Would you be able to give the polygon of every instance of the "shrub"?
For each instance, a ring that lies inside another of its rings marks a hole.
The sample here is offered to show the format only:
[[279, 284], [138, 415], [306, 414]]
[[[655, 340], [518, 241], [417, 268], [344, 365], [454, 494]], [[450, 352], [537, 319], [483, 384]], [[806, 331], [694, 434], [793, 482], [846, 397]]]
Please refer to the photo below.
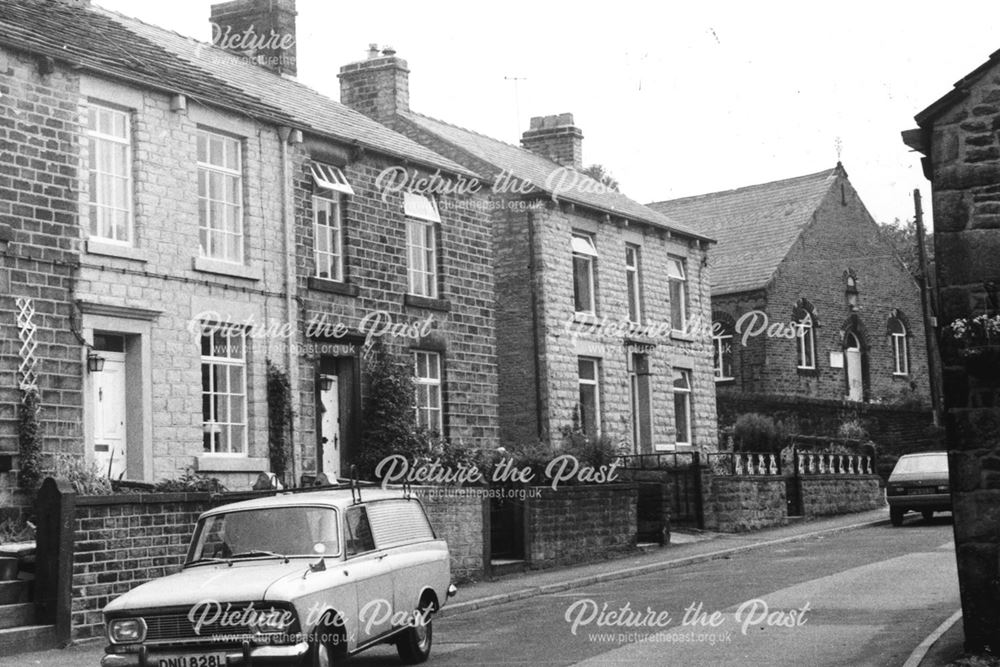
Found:
[[776, 424], [772, 418], [758, 413], [746, 413], [738, 417], [733, 428], [734, 451], [741, 451], [771, 453], [778, 453], [787, 443], [788, 435], [780, 422]]
[[39, 413], [41, 409], [39, 393], [37, 389], [22, 390], [18, 410], [19, 471], [18, 484], [33, 497], [40, 486], [42, 479], [42, 440], [41, 427], [39, 421]]
[[35, 531], [34, 527], [22, 517], [16, 518], [7, 518], [0, 522], [0, 544], [19, 542], [30, 541], [35, 539]]
[[849, 440], [868, 441], [869, 436], [868, 432], [862, 420], [855, 418], [849, 418], [840, 423], [837, 434], [840, 439]]
[[191, 469], [187, 469], [183, 475], [175, 479], [167, 479], [157, 482], [155, 486], [155, 491], [167, 493], [172, 492], [200, 492], [221, 493], [227, 490], [225, 486], [216, 478], [212, 478], [195, 473]]
[[111, 481], [94, 462], [87, 462], [83, 456], [71, 454], [61, 453], [55, 455], [55, 477], [67, 480], [79, 495], [109, 495], [114, 493]]
[[426, 457], [430, 451], [431, 434], [425, 429], [417, 427], [415, 417], [415, 397], [410, 367], [394, 359], [380, 340], [376, 340], [365, 359], [365, 374], [369, 380], [369, 392], [363, 408], [359, 451], [353, 460], [360, 478], [375, 479], [375, 471], [381, 459], [394, 454], [402, 455], [409, 460]]
[[276, 366], [268, 358], [266, 362], [267, 374], [267, 390], [269, 430], [268, 447], [271, 471], [280, 478], [284, 477], [287, 465], [288, 457], [289, 430], [294, 418], [290, 383], [287, 372]]

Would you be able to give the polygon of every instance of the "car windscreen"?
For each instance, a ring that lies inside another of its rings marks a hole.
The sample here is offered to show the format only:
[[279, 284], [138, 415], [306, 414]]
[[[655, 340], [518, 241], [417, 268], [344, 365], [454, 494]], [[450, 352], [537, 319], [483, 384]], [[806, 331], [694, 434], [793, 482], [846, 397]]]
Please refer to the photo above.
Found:
[[947, 474], [948, 469], [947, 454], [935, 454], [933, 455], [907, 456], [900, 459], [897, 463], [892, 475], [903, 474], [931, 473]]
[[340, 552], [337, 511], [328, 507], [291, 506], [242, 510], [211, 515], [199, 522], [189, 554], [188, 562], [205, 559], [261, 556], [271, 554], [294, 556], [336, 555]]

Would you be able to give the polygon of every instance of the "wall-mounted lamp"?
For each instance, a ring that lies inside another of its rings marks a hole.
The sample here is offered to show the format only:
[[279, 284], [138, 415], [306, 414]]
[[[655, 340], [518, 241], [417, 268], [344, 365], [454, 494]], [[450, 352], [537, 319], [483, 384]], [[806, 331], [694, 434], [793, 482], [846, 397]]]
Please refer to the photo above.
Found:
[[105, 364], [106, 359], [95, 352], [91, 351], [87, 357], [87, 366], [88, 372], [94, 373], [98, 372], [102, 372]]
[[185, 111], [187, 108], [187, 100], [185, 95], [181, 94], [175, 94], [171, 97], [170, 104], [170, 109], [174, 112]]
[[333, 377], [326, 375], [320, 376], [319, 385], [321, 391], [325, 392], [329, 391], [333, 388], [334, 382]]

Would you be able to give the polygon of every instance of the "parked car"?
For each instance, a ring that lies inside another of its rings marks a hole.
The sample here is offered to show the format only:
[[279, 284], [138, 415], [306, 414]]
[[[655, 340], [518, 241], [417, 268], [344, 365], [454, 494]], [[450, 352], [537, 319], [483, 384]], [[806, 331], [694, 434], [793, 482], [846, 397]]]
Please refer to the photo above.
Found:
[[899, 459], [890, 476], [887, 484], [887, 498], [889, 505], [892, 526], [900, 526], [907, 511], [920, 511], [925, 519], [930, 519], [936, 511], [951, 511], [952, 507], [949, 483], [948, 461], [947, 452], [930, 452], [904, 455]]
[[230, 504], [206, 512], [199, 518], [182, 571], [141, 585], [107, 605], [103, 611], [109, 643], [101, 666], [216, 667], [238, 664], [329, 665], [332, 661], [378, 644], [393, 643], [404, 663], [420, 663], [428, 658], [433, 638], [431, 617], [457, 589], [451, 584], [448, 545], [435, 535], [420, 502], [402, 491], [372, 489], [343, 489], [289, 493]]

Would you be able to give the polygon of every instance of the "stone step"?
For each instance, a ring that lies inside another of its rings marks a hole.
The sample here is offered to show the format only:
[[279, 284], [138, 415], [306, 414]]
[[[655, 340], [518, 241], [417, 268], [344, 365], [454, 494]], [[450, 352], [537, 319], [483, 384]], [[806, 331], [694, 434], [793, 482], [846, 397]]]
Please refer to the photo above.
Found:
[[13, 581], [4, 581], [0, 582], [0, 606], [5, 605], [27, 602], [29, 599], [29, 581], [23, 580], [15, 580]]
[[21, 653], [44, 650], [58, 647], [54, 625], [33, 625], [4, 629], [0, 629], [0, 656], [8, 656]]
[[30, 625], [35, 622], [35, 605], [32, 603], [21, 603], [19, 604], [10, 604], [0, 606], [0, 629], [4, 629]]

